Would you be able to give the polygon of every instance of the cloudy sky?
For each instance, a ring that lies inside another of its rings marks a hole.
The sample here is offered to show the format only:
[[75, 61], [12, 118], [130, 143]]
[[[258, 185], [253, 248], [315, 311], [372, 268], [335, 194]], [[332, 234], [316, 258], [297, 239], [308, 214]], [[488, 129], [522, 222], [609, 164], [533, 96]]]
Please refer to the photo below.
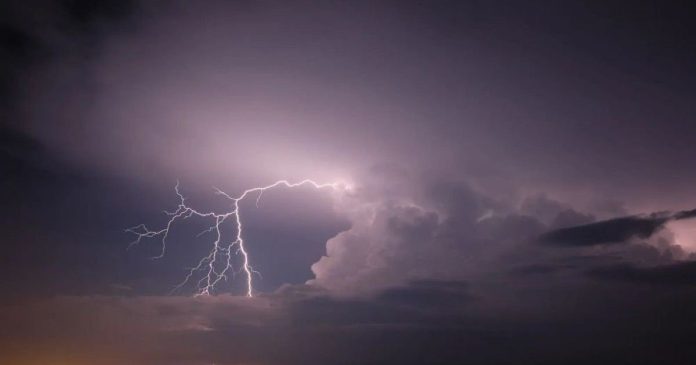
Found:
[[[691, 342], [696, 334], [696, 82], [693, 14], [686, 2], [572, 1], [273, 1], [23, 1], [4, 1], [0, 7], [0, 232], [0, 363], [95, 365], [373, 364], [484, 364], [689, 363], [696, 354]], [[230, 198], [282, 179], [337, 185], [322, 188], [277, 186], [239, 201], [237, 212]], [[180, 212], [168, 231], [164, 256], [162, 234], [137, 240], [139, 234], [165, 229], [171, 216], [165, 212]], [[244, 224], [243, 247], [237, 240], [236, 217]], [[246, 296], [250, 277], [253, 297]], [[207, 286], [210, 271], [216, 285]]]

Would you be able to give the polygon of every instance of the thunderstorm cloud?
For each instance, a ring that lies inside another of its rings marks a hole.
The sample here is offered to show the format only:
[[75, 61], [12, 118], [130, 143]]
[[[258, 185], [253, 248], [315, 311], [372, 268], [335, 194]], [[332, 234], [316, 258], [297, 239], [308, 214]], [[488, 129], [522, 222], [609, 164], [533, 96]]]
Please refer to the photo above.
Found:
[[[688, 364], [695, 358], [696, 281], [696, 146], [693, 12], [680, 4], [570, 1], [493, 2], [467, 1], [137, 1], [28, 0], [0, 4], [0, 249], [0, 364], [142, 365], [443, 364]], [[275, 186], [238, 203], [228, 197], [284, 179], [292, 183], [310, 179], [318, 184]], [[185, 212], [167, 231], [165, 256], [160, 237], [145, 236], [129, 248], [134, 234], [162, 229], [176, 212]], [[240, 252], [238, 224], [244, 226], [244, 252]], [[207, 291], [206, 270], [218, 281]], [[247, 277], [253, 278], [253, 297], [248, 297]], [[186, 207], [211, 214], [190, 214]]]

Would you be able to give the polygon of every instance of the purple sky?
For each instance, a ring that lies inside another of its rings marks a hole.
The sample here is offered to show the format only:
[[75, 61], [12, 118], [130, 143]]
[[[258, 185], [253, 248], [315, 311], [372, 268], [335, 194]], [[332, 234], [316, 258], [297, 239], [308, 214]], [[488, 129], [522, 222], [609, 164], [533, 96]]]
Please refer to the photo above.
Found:
[[[0, 317], [0, 363], [141, 364], [489, 364], [583, 362], [622, 363], [688, 363], [695, 353], [685, 340], [694, 336], [693, 286], [696, 281], [696, 141], [693, 13], [679, 4], [612, 2], [414, 1], [127, 1], [69, 1], [10, 1], [0, 7], [2, 120], [0, 124], [1, 204], [5, 208], [0, 278], [5, 298]], [[322, 183], [347, 182], [351, 188], [334, 192], [305, 187], [267, 191], [257, 208], [250, 200], [243, 205], [246, 241], [252, 263], [260, 272], [255, 299], [244, 298], [243, 279], [224, 280], [211, 297], [192, 297], [194, 286], [166, 295], [210, 249], [211, 239], [195, 235], [211, 223], [195, 218], [174, 226], [167, 255], [157, 261], [158, 241], [149, 239], [126, 251], [133, 237], [122, 230], [141, 223], [155, 228], [167, 223], [161, 209], [176, 209], [175, 182], [193, 207], [219, 212], [229, 210], [229, 203], [214, 193], [213, 186], [232, 194], [281, 179], [296, 181], [308, 178]]]

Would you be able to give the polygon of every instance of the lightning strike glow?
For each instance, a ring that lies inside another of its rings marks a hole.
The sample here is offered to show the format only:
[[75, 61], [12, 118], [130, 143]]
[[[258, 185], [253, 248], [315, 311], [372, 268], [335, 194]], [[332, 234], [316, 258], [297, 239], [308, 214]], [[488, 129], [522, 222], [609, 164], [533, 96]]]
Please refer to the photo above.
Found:
[[[214, 233], [215, 237], [212, 248], [208, 255], [202, 258], [195, 267], [190, 268], [183, 281], [174, 287], [173, 292], [178, 290], [189, 282], [196, 273], [203, 272], [203, 276], [197, 283], [198, 295], [210, 295], [217, 284], [223, 279], [227, 280], [229, 272], [234, 276], [238, 273], [243, 273], [246, 278], [246, 295], [251, 298], [254, 294], [253, 283], [254, 274], [261, 275], [251, 267], [249, 255], [243, 237], [243, 225], [241, 217], [240, 202], [251, 195], [256, 194], [256, 202], [257, 206], [264, 191], [280, 186], [291, 188], [307, 185], [312, 186], [317, 189], [327, 188], [338, 189], [349, 189], [348, 185], [341, 183], [320, 184], [312, 180], [307, 179], [296, 183], [291, 183], [286, 180], [280, 180], [266, 186], [247, 189], [238, 196], [234, 197], [216, 188], [216, 194], [221, 195], [232, 202], [231, 211], [223, 213], [202, 212], [187, 205], [185, 197], [180, 193], [178, 181], [174, 188], [179, 199], [179, 203], [177, 209], [171, 212], [165, 211], [166, 215], [170, 217], [164, 228], [157, 230], [151, 230], [146, 225], [142, 224], [126, 229], [126, 232], [136, 235], [136, 239], [130, 244], [129, 248], [140, 243], [143, 239], [161, 237], [161, 253], [153, 258], [156, 259], [163, 258], [166, 252], [167, 239], [174, 223], [194, 216], [211, 219], [213, 223], [210, 227], [199, 234]], [[235, 233], [232, 240], [224, 244], [220, 226], [230, 218], [234, 221]], [[232, 267], [232, 254], [241, 255], [242, 265], [236, 272]], [[223, 265], [221, 269], [216, 267]]]

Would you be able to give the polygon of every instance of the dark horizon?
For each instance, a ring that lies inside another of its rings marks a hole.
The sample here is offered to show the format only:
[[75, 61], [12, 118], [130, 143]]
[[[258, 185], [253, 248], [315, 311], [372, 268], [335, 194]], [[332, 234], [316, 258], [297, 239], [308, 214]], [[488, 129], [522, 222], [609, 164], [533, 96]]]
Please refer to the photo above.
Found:
[[29, 0], [0, 4], [0, 202], [2, 217], [0, 364], [140, 365], [445, 364], [689, 364], [696, 355], [691, 342], [696, 335], [696, 122], [696, 60], [694, 12], [686, 1], [309, 1], [137, 1]]

